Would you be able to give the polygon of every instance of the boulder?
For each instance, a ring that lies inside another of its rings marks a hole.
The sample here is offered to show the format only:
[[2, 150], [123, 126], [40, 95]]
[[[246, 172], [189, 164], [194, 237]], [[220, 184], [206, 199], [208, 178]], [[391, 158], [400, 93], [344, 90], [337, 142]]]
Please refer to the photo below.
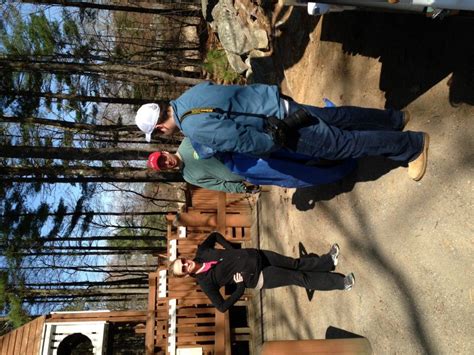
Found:
[[217, 33], [220, 41], [225, 50], [238, 55], [247, 53], [253, 49], [253, 44], [250, 38], [251, 38], [250, 29], [242, 23], [234, 6], [232, 0], [220, 0], [219, 2], [212, 11], [213, 23], [213, 27]]
[[[229, 63], [236, 72], [242, 74], [251, 67], [243, 61], [249, 57], [251, 51], [268, 49], [269, 45], [269, 37], [266, 22], [262, 20], [263, 16], [263, 11], [258, 2], [250, 0], [219, 0], [212, 8], [211, 16], [212, 20], [210, 24], [211, 28], [216, 32], [222, 46], [226, 52]], [[211, 6], [211, 2], [216, 0], [207, 0], [206, 5], [203, 4], [203, 12], [205, 7], [209, 12]]]
[[239, 55], [226, 51], [227, 58], [230, 66], [232, 67], [234, 71], [240, 74], [242, 74], [250, 68], [242, 59]]

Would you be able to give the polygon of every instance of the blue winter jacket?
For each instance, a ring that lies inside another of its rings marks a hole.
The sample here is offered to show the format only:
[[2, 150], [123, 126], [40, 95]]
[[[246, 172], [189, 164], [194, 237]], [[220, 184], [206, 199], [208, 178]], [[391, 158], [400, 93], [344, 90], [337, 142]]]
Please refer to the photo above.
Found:
[[[175, 114], [176, 123], [185, 136], [189, 137], [196, 151], [202, 159], [211, 157], [217, 152], [228, 152], [243, 153], [258, 156], [265, 156], [279, 148], [268, 134], [264, 132], [265, 117], [274, 116], [283, 119], [284, 111], [277, 86], [257, 84], [244, 86], [227, 86], [215, 85], [210, 82], [205, 82], [195, 86], [188, 90], [177, 99], [170, 102]], [[189, 115], [180, 123], [180, 118], [190, 109], [209, 108], [222, 110], [218, 112], [204, 113]]]
[[340, 180], [354, 170], [357, 164], [354, 159], [347, 159], [336, 164], [325, 166], [317, 165], [305, 156], [282, 149], [272, 153], [269, 157], [264, 158], [258, 158], [241, 154], [228, 154], [219, 158], [229, 170], [236, 174], [244, 177], [246, 181], [256, 185], [273, 185], [291, 188], [300, 188], [330, 183]]

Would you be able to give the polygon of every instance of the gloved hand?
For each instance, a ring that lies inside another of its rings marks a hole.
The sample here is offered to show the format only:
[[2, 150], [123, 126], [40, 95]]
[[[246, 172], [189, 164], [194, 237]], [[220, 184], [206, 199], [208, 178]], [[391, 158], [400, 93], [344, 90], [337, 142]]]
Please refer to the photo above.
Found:
[[287, 140], [287, 133], [289, 130], [288, 125], [284, 121], [277, 118], [278, 117], [270, 116], [266, 119], [265, 131], [272, 137], [274, 143], [279, 146], [282, 147], [286, 146]]
[[296, 151], [299, 138], [299, 134], [298, 129], [311, 124], [313, 120], [311, 116], [307, 115], [304, 110], [300, 110], [293, 114], [283, 120], [281, 120], [273, 116], [267, 117], [266, 127], [265, 130], [272, 138], [275, 144], [280, 147], [284, 147], [294, 151]]
[[306, 127], [314, 124], [318, 122], [318, 120], [309, 114], [306, 110], [302, 109], [298, 109], [298, 110], [289, 115], [283, 120], [286, 125], [292, 130], [297, 130], [303, 127]]
[[255, 194], [261, 192], [261, 187], [258, 185], [247, 185], [245, 188], [245, 192], [249, 194]]

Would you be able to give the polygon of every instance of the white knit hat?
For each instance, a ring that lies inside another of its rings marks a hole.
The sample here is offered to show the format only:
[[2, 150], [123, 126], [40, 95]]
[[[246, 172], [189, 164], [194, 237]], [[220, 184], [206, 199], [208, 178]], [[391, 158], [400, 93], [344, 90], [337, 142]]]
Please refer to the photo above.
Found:
[[178, 276], [178, 277], [183, 275], [183, 265], [181, 259], [177, 259], [173, 262], [172, 267], [174, 276]]
[[137, 112], [135, 119], [136, 124], [142, 132], [144, 132], [146, 136], [146, 141], [149, 142], [151, 141], [151, 135], [154, 130], [159, 118], [160, 113], [160, 109], [158, 104], [153, 103], [149, 103], [141, 106]]

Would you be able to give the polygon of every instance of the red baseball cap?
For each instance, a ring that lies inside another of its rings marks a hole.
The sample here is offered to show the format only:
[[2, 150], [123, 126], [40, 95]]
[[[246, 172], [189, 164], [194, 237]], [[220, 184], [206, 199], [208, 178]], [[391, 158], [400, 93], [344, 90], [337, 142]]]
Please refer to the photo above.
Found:
[[147, 162], [147, 166], [153, 169], [153, 170], [160, 171], [161, 169], [159, 165], [159, 159], [162, 154], [160, 151], [150, 154]]

